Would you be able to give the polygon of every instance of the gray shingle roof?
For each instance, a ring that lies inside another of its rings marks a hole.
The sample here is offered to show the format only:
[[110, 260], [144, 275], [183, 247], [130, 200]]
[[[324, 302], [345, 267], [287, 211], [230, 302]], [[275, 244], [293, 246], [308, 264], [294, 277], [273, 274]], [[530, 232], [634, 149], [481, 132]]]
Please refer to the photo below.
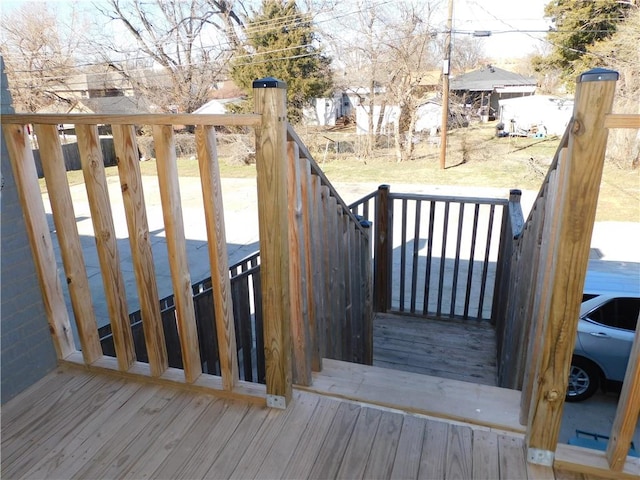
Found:
[[537, 80], [489, 65], [484, 68], [461, 75], [451, 80], [451, 90], [486, 91], [493, 91], [496, 87], [515, 86], [536, 86]]

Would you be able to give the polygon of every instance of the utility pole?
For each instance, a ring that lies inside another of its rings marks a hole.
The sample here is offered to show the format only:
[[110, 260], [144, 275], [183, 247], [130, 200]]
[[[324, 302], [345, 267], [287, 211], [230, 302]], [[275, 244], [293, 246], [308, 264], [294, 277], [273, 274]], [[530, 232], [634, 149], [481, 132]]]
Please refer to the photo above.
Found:
[[448, 0], [448, 13], [444, 52], [445, 57], [443, 63], [443, 80], [442, 103], [441, 138], [440, 163], [440, 168], [444, 170], [446, 163], [447, 129], [448, 128], [449, 106], [449, 79], [450, 67], [451, 45], [452, 26], [453, 4], [453, 0]]

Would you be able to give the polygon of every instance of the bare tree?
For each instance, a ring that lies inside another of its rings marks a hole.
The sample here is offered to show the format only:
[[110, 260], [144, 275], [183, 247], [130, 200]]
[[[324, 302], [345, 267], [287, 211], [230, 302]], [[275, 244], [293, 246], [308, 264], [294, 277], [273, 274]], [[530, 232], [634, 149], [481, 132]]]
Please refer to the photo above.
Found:
[[488, 63], [488, 60], [484, 52], [484, 48], [483, 43], [480, 39], [467, 36], [456, 35], [452, 46], [451, 65], [451, 71], [455, 74], [461, 74], [477, 68]]
[[400, 107], [399, 127], [394, 133], [398, 161], [411, 158], [413, 151], [413, 131], [415, 127], [416, 112], [424, 96], [423, 80], [435, 68], [437, 56], [434, 52], [435, 32], [431, 22], [431, 17], [439, 2], [408, 2], [379, 5], [368, 0], [361, 0], [348, 12], [339, 18], [344, 28], [334, 36], [328, 35], [333, 41], [334, 57], [340, 60], [343, 65], [335, 65], [335, 70], [342, 73], [334, 82], [347, 90], [351, 87], [359, 87], [360, 101], [367, 113], [367, 137], [364, 154], [369, 154], [376, 144], [376, 137], [382, 130], [386, 109]]
[[[601, 66], [617, 70], [620, 74], [614, 106], [616, 113], [623, 113], [640, 114], [640, 52], [638, 45], [640, 26], [640, 6], [636, 6], [629, 11], [629, 13], [624, 22], [619, 25], [616, 32], [611, 38], [597, 43], [587, 50], [587, 55], [596, 58]], [[640, 168], [640, 130], [626, 129], [615, 129], [610, 132], [608, 154], [611, 159], [635, 169]]]
[[242, 2], [227, 0], [107, 0], [106, 5], [97, 7], [102, 14], [123, 27], [136, 44], [134, 49], [120, 38], [107, 40], [99, 50], [100, 57], [113, 69], [124, 74], [139, 92], [150, 99], [160, 110], [190, 113], [206, 101], [216, 82], [225, 78], [227, 62], [240, 41], [237, 29], [242, 29], [242, 22], [235, 8], [242, 8]]
[[72, 107], [72, 102], [60, 95], [60, 91], [75, 67], [74, 55], [79, 49], [79, 39], [70, 33], [79, 28], [75, 12], [66, 19], [70, 22], [68, 28], [58, 22], [55, 13], [48, 8], [46, 4], [24, 4], [23, 6], [2, 16], [2, 27], [0, 41], [0, 51], [5, 61], [5, 68], [16, 112], [36, 112], [46, 107], [64, 109]]
[[395, 133], [396, 157], [398, 162], [413, 159], [415, 126], [417, 119], [418, 109], [425, 99], [426, 90], [423, 85], [423, 80], [437, 64], [436, 60], [439, 56], [434, 55], [435, 31], [431, 23], [432, 10], [430, 4], [426, 3], [421, 6], [403, 5], [400, 9], [400, 19], [393, 29], [400, 34], [386, 45], [390, 50], [393, 61], [389, 63], [390, 78], [388, 89], [391, 99], [400, 109], [400, 114]]
[[377, 135], [380, 134], [387, 104], [386, 92], [390, 77], [389, 64], [391, 60], [388, 44], [395, 33], [387, 29], [393, 20], [395, 12], [392, 5], [378, 5], [368, 0], [359, 0], [348, 5], [347, 11], [340, 11], [334, 22], [330, 22], [325, 25], [325, 38], [331, 43], [334, 53], [334, 69], [337, 73], [334, 84], [357, 98], [357, 108], [363, 109], [367, 115], [367, 131], [362, 153], [366, 157], [375, 148]]

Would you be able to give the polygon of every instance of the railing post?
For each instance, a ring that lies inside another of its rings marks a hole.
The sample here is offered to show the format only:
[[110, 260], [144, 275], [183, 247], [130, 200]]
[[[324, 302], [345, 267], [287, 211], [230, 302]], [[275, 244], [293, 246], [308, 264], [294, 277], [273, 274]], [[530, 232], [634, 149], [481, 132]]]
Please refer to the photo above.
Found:
[[392, 251], [391, 237], [392, 229], [390, 210], [389, 195], [390, 188], [389, 185], [380, 185], [378, 189], [378, 194], [376, 197], [376, 208], [374, 250], [374, 289], [373, 298], [374, 311], [383, 313], [387, 311], [390, 306], [391, 286], [391, 273]]
[[253, 82], [255, 109], [262, 117], [262, 125], [256, 128], [256, 158], [259, 228], [261, 255], [261, 281], [266, 371], [267, 405], [285, 409], [292, 395], [289, 270], [287, 167], [287, 132], [286, 83], [273, 78], [266, 78]]
[[602, 175], [608, 132], [604, 125], [606, 115], [611, 111], [618, 72], [594, 68], [578, 77], [567, 155], [559, 168], [565, 170], [562, 183], [558, 185], [558, 198], [561, 222], [556, 234], [547, 240], [554, 259], [548, 294], [550, 298], [549, 313], [543, 318], [541, 352], [532, 368], [536, 368], [526, 439], [528, 461], [552, 466], [562, 418], [564, 401], [579, 314], [599, 191]]

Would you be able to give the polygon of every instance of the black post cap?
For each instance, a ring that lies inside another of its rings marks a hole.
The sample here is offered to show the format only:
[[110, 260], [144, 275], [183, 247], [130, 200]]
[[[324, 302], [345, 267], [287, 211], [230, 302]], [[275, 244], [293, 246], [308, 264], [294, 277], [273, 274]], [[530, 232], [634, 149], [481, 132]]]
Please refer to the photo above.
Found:
[[578, 76], [577, 83], [591, 82], [598, 81], [616, 81], [619, 79], [619, 75], [617, 71], [600, 68], [595, 68], [585, 72]]
[[253, 89], [262, 88], [277, 88], [286, 89], [287, 86], [286, 82], [277, 79], [273, 77], [265, 77], [267, 78], [258, 79], [254, 80], [252, 86]]

